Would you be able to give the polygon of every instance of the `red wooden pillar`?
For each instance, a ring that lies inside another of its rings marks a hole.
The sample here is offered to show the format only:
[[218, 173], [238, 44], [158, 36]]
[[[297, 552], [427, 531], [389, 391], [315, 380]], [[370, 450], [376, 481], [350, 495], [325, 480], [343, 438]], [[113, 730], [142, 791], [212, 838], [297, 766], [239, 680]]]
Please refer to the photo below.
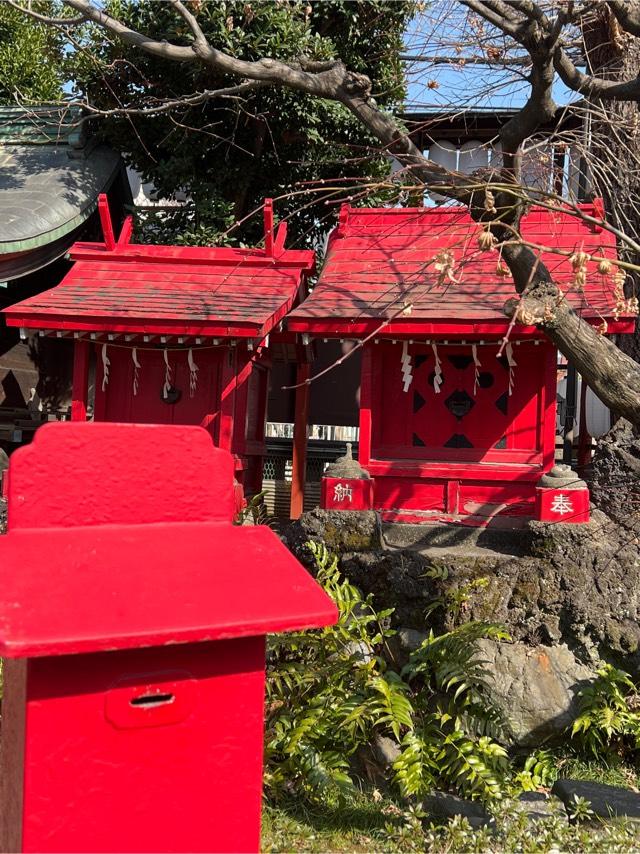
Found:
[[74, 352], [72, 394], [71, 421], [85, 421], [87, 414], [88, 390], [89, 358], [89, 345], [87, 341], [81, 340], [76, 340], [74, 344]]
[[236, 367], [236, 349], [232, 347], [223, 355], [221, 370], [221, 387], [220, 412], [218, 438], [218, 447], [230, 451], [232, 446], [235, 405], [235, 397], [237, 384]]
[[373, 391], [373, 354], [372, 345], [368, 344], [363, 347], [361, 373], [360, 404], [359, 437], [359, 447], [358, 458], [360, 465], [365, 466], [369, 465], [371, 454], [372, 430], [372, 412], [371, 414]]
[[309, 410], [309, 396], [310, 386], [308, 381], [310, 377], [310, 364], [306, 362], [298, 365], [296, 377], [296, 385], [295, 410], [291, 489], [290, 506], [290, 519], [298, 519], [303, 511], [306, 468], [307, 442], [307, 426]]

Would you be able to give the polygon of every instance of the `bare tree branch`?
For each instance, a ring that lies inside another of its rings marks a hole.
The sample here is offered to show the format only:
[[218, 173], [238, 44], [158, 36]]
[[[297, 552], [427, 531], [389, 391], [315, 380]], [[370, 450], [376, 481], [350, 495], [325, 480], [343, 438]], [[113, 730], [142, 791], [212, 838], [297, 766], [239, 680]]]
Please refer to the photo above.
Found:
[[23, 6], [13, 0], [3, 0], [10, 6], [22, 13], [27, 15], [36, 20], [49, 25], [60, 26], [73, 26], [85, 23], [85, 17], [81, 15], [73, 18], [56, 18], [43, 15], [35, 12], [30, 8]]
[[[203, 64], [243, 82], [227, 90], [219, 90], [210, 97], [232, 96], [258, 86], [281, 87], [343, 104], [380, 142], [384, 150], [398, 159], [409, 176], [431, 189], [467, 204], [475, 220], [484, 224], [494, 233], [521, 297], [513, 310], [543, 329], [560, 350], [573, 361], [605, 403], [640, 424], [640, 368], [573, 312], [560, 289], [534, 251], [519, 238], [519, 224], [525, 202], [517, 182], [523, 141], [544, 121], [552, 118], [556, 110], [551, 91], [555, 70], [569, 88], [593, 98], [628, 100], [640, 98], [640, 81], [636, 78], [620, 83], [581, 73], [560, 40], [566, 22], [578, 20], [578, 7], [570, 1], [553, 20], [546, 14], [547, 4], [524, 0], [457, 0], [464, 6], [526, 50], [530, 58], [529, 97], [523, 109], [501, 128], [505, 170], [494, 169], [469, 175], [445, 168], [425, 157], [394, 118], [378, 108], [371, 95], [371, 82], [366, 76], [349, 70], [339, 60], [317, 63], [301, 57], [288, 63], [267, 56], [251, 62], [229, 55], [209, 43], [192, 11], [180, 0], [170, 0], [171, 8], [189, 26], [191, 44], [175, 44], [141, 34], [88, 0], [63, 0], [65, 6], [130, 46], [167, 61]], [[609, 3], [620, 25], [633, 34], [637, 23], [637, 4]], [[164, 106], [151, 104], [147, 111], [164, 111]], [[192, 99], [209, 97], [209, 93], [196, 93]], [[479, 39], [479, 52], [483, 52], [485, 38]], [[593, 4], [581, 4], [580, 14]], [[27, 15], [29, 11], [11, 2]]]

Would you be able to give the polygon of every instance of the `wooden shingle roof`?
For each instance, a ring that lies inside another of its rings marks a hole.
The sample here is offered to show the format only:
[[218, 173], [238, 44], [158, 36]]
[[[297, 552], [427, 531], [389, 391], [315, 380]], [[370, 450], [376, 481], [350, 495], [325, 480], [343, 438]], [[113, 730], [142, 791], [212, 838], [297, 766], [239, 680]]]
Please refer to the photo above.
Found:
[[76, 263], [58, 286], [3, 310], [9, 325], [33, 329], [145, 334], [263, 337], [281, 320], [295, 302], [303, 277], [313, 269], [313, 252], [282, 249], [271, 255], [261, 249], [238, 249], [199, 247], [128, 245], [109, 249], [103, 244], [77, 243], [70, 254]]
[[[343, 209], [337, 229], [331, 235], [327, 256], [319, 281], [310, 296], [288, 316], [288, 330], [328, 335], [367, 335], [388, 319], [384, 334], [456, 332], [503, 334], [509, 322], [504, 313], [504, 303], [516, 296], [511, 276], [498, 274], [499, 254], [495, 251], [480, 251], [477, 240], [481, 228], [472, 220], [466, 207], [442, 207], [437, 208]], [[615, 301], [612, 275], [598, 274], [598, 261], [588, 261], [585, 291], [579, 293], [572, 285], [574, 274], [569, 255], [580, 251], [600, 257], [616, 258], [615, 235], [572, 214], [569, 210], [557, 212], [535, 207], [522, 221], [522, 237], [534, 247], [541, 247], [541, 258], [576, 310], [592, 324], [608, 319], [610, 331], [633, 331], [634, 320], [627, 317], [612, 320]], [[598, 205], [580, 205], [583, 214], [600, 219], [602, 212]], [[451, 261], [451, 276], [438, 276], [448, 255]]]

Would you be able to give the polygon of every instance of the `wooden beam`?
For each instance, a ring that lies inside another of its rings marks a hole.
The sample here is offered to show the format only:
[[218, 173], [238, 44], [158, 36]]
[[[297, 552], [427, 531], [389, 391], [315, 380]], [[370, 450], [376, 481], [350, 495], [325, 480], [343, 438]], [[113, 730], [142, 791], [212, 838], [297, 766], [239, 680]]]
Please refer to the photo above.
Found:
[[100, 194], [98, 197], [98, 209], [105, 245], [108, 250], [115, 250], [116, 244], [108, 201], [106, 194]]
[[274, 224], [273, 201], [271, 198], [266, 198], [264, 202], [263, 212], [264, 222], [264, 231], [265, 253], [268, 257], [273, 257], [274, 253]]
[[130, 242], [133, 231], [133, 217], [129, 214], [125, 219], [117, 242], [118, 248], [125, 248]]
[[82, 340], [76, 340], [74, 344], [71, 419], [73, 421], [85, 421], [87, 414], [88, 392], [89, 358], [90, 349], [88, 341]]
[[298, 365], [296, 377], [296, 384], [303, 384], [296, 389], [295, 404], [291, 492], [290, 503], [290, 519], [298, 519], [303, 512], [306, 471], [307, 441], [307, 426], [309, 410], [310, 386], [308, 382], [311, 368], [310, 363], [303, 363]]

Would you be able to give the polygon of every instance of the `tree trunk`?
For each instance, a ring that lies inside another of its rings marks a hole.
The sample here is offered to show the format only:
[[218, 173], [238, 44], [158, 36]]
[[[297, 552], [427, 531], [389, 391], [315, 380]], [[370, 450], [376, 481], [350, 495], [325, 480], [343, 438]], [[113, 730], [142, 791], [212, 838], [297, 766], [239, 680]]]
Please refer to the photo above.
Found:
[[[637, 157], [640, 146], [640, 113], [637, 102], [601, 102], [594, 99], [592, 117], [585, 118], [591, 125], [591, 153], [589, 157], [594, 195], [603, 196], [609, 221], [620, 230], [635, 238], [640, 237], [640, 164]], [[603, 7], [595, 12], [583, 29], [583, 34], [590, 70], [602, 78], [610, 80], [631, 80], [640, 73], [640, 39], [623, 32], [607, 6]], [[636, 321], [636, 335], [619, 335], [618, 346], [640, 363], [640, 323]], [[633, 272], [628, 275], [625, 290], [627, 296], [640, 295], [640, 274]], [[640, 257], [632, 250], [620, 244], [619, 253], [622, 259], [636, 264], [640, 263]]]

